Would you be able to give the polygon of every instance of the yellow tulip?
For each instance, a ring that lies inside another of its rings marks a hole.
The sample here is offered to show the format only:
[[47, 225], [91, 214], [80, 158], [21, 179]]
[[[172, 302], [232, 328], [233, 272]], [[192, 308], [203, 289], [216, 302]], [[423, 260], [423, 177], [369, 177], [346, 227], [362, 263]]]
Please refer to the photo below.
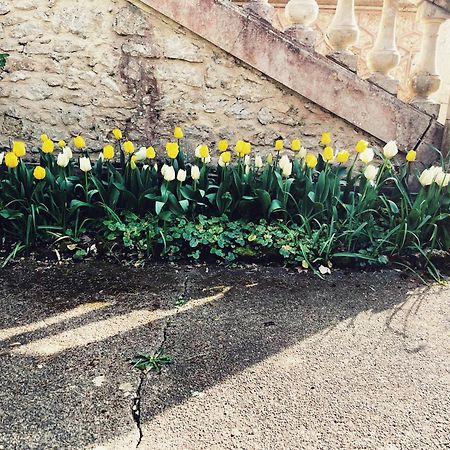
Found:
[[15, 141], [13, 144], [13, 152], [18, 158], [25, 156], [26, 152], [26, 147], [24, 142], [22, 141]]
[[312, 169], [315, 168], [318, 162], [318, 161], [315, 155], [310, 153], [306, 155], [305, 161], [308, 167]]
[[323, 134], [322, 132], [321, 144], [328, 146], [331, 142], [331, 134], [328, 132], [324, 132]]
[[269, 153], [266, 158], [266, 160], [267, 164], [272, 165], [273, 161], [273, 155], [270, 153]]
[[113, 135], [116, 140], [121, 140], [122, 138], [122, 131], [120, 129], [116, 128], [112, 130]]
[[340, 164], [345, 164], [348, 160], [350, 155], [348, 151], [344, 150], [338, 152], [336, 156], [337, 160]]
[[174, 130], [174, 138], [178, 140], [182, 139], [184, 136], [184, 134], [181, 128], [180, 127], [176, 127]]
[[132, 170], [135, 170], [137, 167], [136, 163], [137, 159], [138, 158], [134, 155], [132, 155], [130, 161], [130, 166]]
[[249, 142], [244, 142], [243, 150], [243, 154], [245, 155], [249, 155], [251, 152], [251, 143]]
[[301, 141], [298, 139], [294, 139], [291, 143], [291, 150], [295, 152], [300, 151], [301, 147]]
[[33, 174], [34, 178], [37, 180], [43, 180], [46, 176], [46, 172], [45, 168], [41, 167], [42, 166], [38, 166], [34, 169]]
[[40, 137], [42, 143], [43, 142], [49, 139], [48, 135], [44, 133], [43, 134], [42, 133]]
[[209, 157], [209, 150], [207, 146], [205, 145], [201, 145], [199, 149], [199, 156], [203, 159], [205, 159]]
[[361, 153], [365, 151], [368, 147], [369, 143], [367, 141], [363, 140], [359, 140], [356, 145], [355, 148], [355, 149], [357, 153]]
[[53, 153], [54, 149], [54, 142], [49, 139], [48, 139], [42, 143], [42, 149], [43, 153], [50, 154], [48, 153]]
[[221, 158], [224, 163], [227, 164], [230, 162], [231, 158], [231, 152], [227, 151], [226, 151], [222, 153], [221, 154]]
[[60, 140], [58, 143], [58, 147], [62, 149], [66, 147], [67, 145], [65, 141], [64, 140]]
[[110, 160], [114, 158], [114, 147], [111, 145], [106, 145], [103, 149], [103, 158], [106, 160]]
[[283, 140], [279, 139], [275, 141], [275, 150], [278, 152], [282, 151], [284, 147], [284, 143]]
[[153, 147], [152, 148], [151, 146], [147, 148], [146, 154], [146, 158], [149, 159], [154, 159], [156, 157], [156, 153]]
[[179, 147], [178, 143], [174, 142], [176, 143], [167, 143], [166, 145], [166, 149], [168, 157], [172, 159], [176, 159], [179, 153]]
[[74, 144], [77, 149], [82, 149], [86, 147], [86, 144], [84, 138], [80, 136], [76, 136], [74, 139]]
[[135, 148], [134, 144], [130, 141], [125, 141], [123, 144], [123, 148], [125, 152], [125, 153], [132, 154], [135, 152]]
[[218, 148], [221, 153], [226, 151], [228, 149], [228, 145], [229, 145], [227, 140], [223, 139], [218, 142]]
[[416, 155], [417, 155], [416, 151], [412, 150], [408, 151], [408, 152], [406, 156], [406, 160], [409, 162], [412, 162], [416, 160]]
[[328, 162], [332, 160], [334, 157], [334, 152], [332, 147], [328, 146], [326, 147], [325, 147], [323, 152], [322, 155], [323, 159]]
[[5, 165], [9, 168], [15, 168], [18, 166], [19, 162], [18, 157], [12, 152], [7, 152], [4, 158]]
[[238, 140], [236, 144], [235, 150], [239, 158], [244, 156], [244, 150], [245, 142], [241, 140]]

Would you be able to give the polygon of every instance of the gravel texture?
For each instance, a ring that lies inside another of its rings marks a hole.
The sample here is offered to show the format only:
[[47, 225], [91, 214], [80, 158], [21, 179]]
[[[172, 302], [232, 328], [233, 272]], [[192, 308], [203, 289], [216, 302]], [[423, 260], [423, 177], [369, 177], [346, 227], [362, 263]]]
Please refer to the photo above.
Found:
[[[397, 271], [362, 273], [335, 271], [323, 280], [311, 274], [254, 266], [235, 268], [162, 265], [136, 269], [89, 262], [74, 265], [50, 267], [27, 263], [0, 271], [0, 449], [131, 449], [207, 449], [450, 449], [450, 288], [436, 285], [425, 286]], [[175, 359], [175, 364], [165, 367], [160, 375], [151, 372], [143, 375], [128, 363], [138, 351], [152, 352], [161, 347]]]

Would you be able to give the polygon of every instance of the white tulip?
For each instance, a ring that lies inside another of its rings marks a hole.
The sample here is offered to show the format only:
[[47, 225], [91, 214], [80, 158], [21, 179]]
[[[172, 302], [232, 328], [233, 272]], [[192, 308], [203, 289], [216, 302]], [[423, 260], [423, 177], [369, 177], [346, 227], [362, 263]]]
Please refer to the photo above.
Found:
[[195, 157], [197, 158], [201, 158], [200, 152], [200, 148], [203, 146], [200, 145], [196, 147], [195, 152]]
[[372, 165], [368, 165], [365, 170], [364, 173], [364, 175], [368, 181], [373, 181], [376, 177], [378, 173], [378, 168]]
[[359, 157], [362, 162], [366, 164], [369, 164], [374, 158], [374, 152], [371, 148], [367, 148], [366, 150], [359, 154]]
[[67, 147], [64, 147], [62, 151], [63, 151], [64, 155], [66, 155], [66, 157], [70, 160], [73, 156], [73, 155], [72, 151], [70, 147], [66, 146]]
[[384, 156], [388, 159], [390, 159], [394, 157], [398, 152], [398, 148], [396, 142], [396, 141], [391, 140], [384, 146], [383, 150]]
[[421, 174], [419, 177], [419, 181], [422, 186], [428, 186], [432, 184], [434, 177], [434, 176], [433, 172], [429, 169], [425, 169]]
[[196, 165], [195, 165], [191, 167], [191, 178], [194, 180], [199, 180], [200, 176], [200, 170], [198, 166]]
[[244, 164], [249, 166], [251, 164], [251, 160], [250, 155], [245, 155], [244, 160]]
[[439, 185], [441, 187], [445, 187], [449, 185], [450, 181], [450, 173], [446, 173], [442, 171], [438, 173], [435, 178], [435, 183]]
[[1, 152], [0, 155], [0, 166], [3, 162], [3, 158], [4, 159], [5, 152]]
[[167, 166], [167, 167], [164, 172], [163, 176], [165, 180], [169, 182], [174, 180], [175, 178], [175, 170], [173, 166]]
[[282, 176], [286, 178], [287, 178], [292, 174], [292, 170], [293, 166], [291, 162], [286, 162], [288, 163], [285, 163], [282, 169]]
[[209, 164], [211, 161], [211, 156], [207, 155], [209, 156], [203, 159], [203, 161], [207, 164]]
[[90, 159], [87, 157], [81, 157], [80, 156], [79, 161], [80, 170], [86, 173], [92, 170], [92, 167]]
[[262, 168], [264, 164], [263, 163], [262, 157], [260, 155], [256, 155], [255, 160], [255, 167], [258, 169]]
[[227, 166], [226, 165], [222, 158], [222, 156], [221, 154], [218, 161], [218, 165], [223, 168], [223, 167]]
[[66, 168], [69, 163], [69, 158], [66, 154], [62, 153], [59, 153], [57, 159], [57, 164], [59, 167]]
[[162, 168], [161, 166], [161, 173], [163, 176], [164, 177], [166, 170], [170, 167], [166, 164], [163, 164]]
[[144, 164], [142, 168], [144, 170], [148, 170], [149, 169], [149, 165], [148, 164]]
[[307, 149], [302, 146], [296, 156], [296, 157], [300, 159], [304, 159], [305, 158], [307, 154]]
[[181, 169], [180, 168], [177, 174], [177, 180], [180, 182], [184, 182], [186, 179], [187, 174], [185, 170]]
[[278, 166], [283, 170], [286, 165], [287, 167], [290, 163], [289, 157], [287, 155], [283, 155], [279, 161]]
[[147, 151], [146, 147], [142, 147], [135, 153], [136, 159], [136, 161], [143, 161], [146, 159]]
[[153, 166], [153, 168], [157, 173], [158, 171], [158, 164], [155, 162]]

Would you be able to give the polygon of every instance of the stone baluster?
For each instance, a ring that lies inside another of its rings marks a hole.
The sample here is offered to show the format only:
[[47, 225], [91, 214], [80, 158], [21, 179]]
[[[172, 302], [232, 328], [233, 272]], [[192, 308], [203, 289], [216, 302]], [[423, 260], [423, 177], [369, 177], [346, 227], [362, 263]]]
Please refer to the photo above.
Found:
[[394, 80], [390, 74], [391, 70], [395, 68], [399, 63], [400, 59], [400, 55], [397, 49], [396, 42], [396, 25], [399, 0], [384, 0], [380, 23], [376, 39], [373, 47], [367, 56], [367, 63], [372, 75], [369, 80], [379, 85], [390, 93], [396, 95], [398, 90], [398, 80]]
[[244, 7], [247, 10], [252, 12], [266, 20], [271, 23], [272, 23], [276, 12], [274, 7], [270, 5], [268, 0], [248, 0]]
[[291, 25], [284, 31], [289, 35], [293, 37], [300, 42], [308, 46], [313, 47], [316, 39], [316, 32], [311, 27], [317, 18], [319, 11], [318, 3], [314, 0], [289, 0], [285, 8], [285, 16]]
[[441, 149], [445, 157], [446, 156], [450, 154], [450, 92], [449, 94], [449, 98], [447, 106], [447, 111], [445, 123], [444, 133], [442, 147]]
[[410, 78], [408, 84], [410, 90], [411, 102], [428, 113], [437, 116], [439, 112], [439, 105], [433, 103], [428, 97], [439, 89], [441, 81], [436, 69], [436, 51], [438, 35], [441, 24], [450, 18], [450, 14], [443, 9], [427, 1], [423, 1], [418, 5], [417, 16], [417, 20], [421, 22], [422, 26], [422, 40], [420, 52]]
[[356, 72], [357, 56], [350, 51], [350, 47], [354, 45], [357, 41], [359, 36], [359, 29], [356, 21], [355, 12], [355, 0], [338, 0], [335, 14], [330, 25], [327, 30], [326, 35], [327, 42], [335, 52], [328, 56], [336, 60]]

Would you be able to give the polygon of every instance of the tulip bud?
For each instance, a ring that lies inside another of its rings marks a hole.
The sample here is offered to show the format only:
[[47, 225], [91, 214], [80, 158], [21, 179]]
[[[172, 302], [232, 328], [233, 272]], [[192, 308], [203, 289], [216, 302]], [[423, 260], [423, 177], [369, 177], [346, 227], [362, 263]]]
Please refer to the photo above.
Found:
[[116, 140], [121, 140], [122, 138], [122, 131], [120, 129], [116, 128], [112, 130], [113, 135]]
[[374, 152], [371, 148], [367, 148], [366, 150], [359, 154], [359, 159], [365, 164], [369, 164], [374, 158]]
[[301, 148], [301, 141], [298, 139], [294, 139], [291, 143], [291, 147], [292, 151], [296, 152], [300, 150]]
[[77, 149], [82, 149], [86, 147], [85, 139], [80, 136], [76, 136], [74, 139], [74, 144]]
[[431, 170], [429, 169], [425, 169], [421, 174], [419, 177], [419, 181], [422, 186], [428, 186], [432, 184], [434, 177], [434, 176]]
[[80, 170], [86, 173], [92, 170], [92, 168], [90, 160], [88, 157], [80, 157], [79, 160], [79, 164]]
[[331, 161], [334, 157], [334, 152], [332, 147], [328, 146], [324, 148], [322, 155], [323, 159], [327, 162]]
[[61, 149], [65, 148], [67, 145], [65, 141], [63, 140], [59, 140], [58, 143], [58, 147]]
[[251, 165], [245, 165], [245, 169], [244, 171], [247, 176], [249, 174], [251, 169], [250, 166]]
[[228, 148], [228, 141], [224, 139], [218, 142], [218, 148], [221, 153], [226, 151]]
[[5, 153], [6, 152], [0, 152], [0, 165], [2, 165], [4, 159]]
[[225, 168], [226, 164], [223, 160], [221, 156], [220, 156], [218, 161], [218, 165], [223, 168], [224, 166]]
[[350, 155], [348, 151], [345, 150], [341, 150], [343, 151], [338, 152], [336, 156], [337, 161], [341, 164], [345, 164], [348, 160]]
[[292, 162], [287, 162], [289, 163], [285, 164], [282, 170], [282, 175], [284, 178], [288, 178], [292, 173], [292, 166], [293, 168]]
[[176, 127], [174, 130], [174, 138], [178, 140], [182, 139], [184, 136], [184, 134], [181, 128], [180, 127]]
[[174, 180], [175, 178], [175, 170], [173, 166], [167, 166], [167, 167], [164, 172], [163, 176], [165, 180], [169, 182]]
[[267, 164], [272, 165], [273, 161], [273, 155], [270, 153], [269, 153], [266, 158], [266, 160]]
[[166, 144], [166, 150], [167, 154], [170, 159], [176, 159], [179, 153], [179, 147], [178, 143], [174, 142], [170, 143], [171, 142], [167, 143]]
[[54, 142], [48, 139], [42, 143], [42, 151], [47, 154], [52, 153], [54, 150]]
[[376, 177], [379, 169], [372, 165], [368, 165], [365, 170], [364, 173], [364, 175], [368, 181], [373, 181]]
[[196, 165], [195, 165], [191, 167], [191, 178], [194, 180], [199, 180], [200, 176], [200, 170], [198, 166]]
[[57, 159], [57, 164], [59, 167], [66, 168], [69, 163], [69, 159], [66, 154], [62, 153], [59, 153]]
[[305, 161], [308, 167], [312, 169], [315, 168], [318, 162], [317, 157], [313, 154], [309, 153], [311, 154], [307, 154], [305, 158]]
[[177, 174], [177, 180], [180, 182], [184, 182], [186, 179], [187, 174], [185, 170], [181, 169], [180, 168]]
[[107, 160], [110, 160], [114, 158], [114, 147], [111, 145], [106, 145], [103, 150], [102, 157]]
[[328, 132], [324, 132], [323, 134], [322, 132], [321, 144], [327, 146], [331, 143], [331, 134]]
[[135, 152], [135, 148], [134, 144], [130, 141], [127, 141], [123, 143], [123, 148], [125, 152], [125, 153], [132, 154]]
[[246, 165], [250, 165], [251, 161], [250, 155], [245, 155], [244, 160], [244, 164]]
[[146, 159], [147, 155], [147, 151], [146, 147], [141, 147], [135, 154], [136, 160], [139, 161], [143, 161]]
[[255, 158], [255, 166], [258, 170], [259, 169], [263, 167], [263, 161], [260, 155], [257, 155]]
[[63, 148], [63, 152], [67, 157], [70, 160], [73, 156], [73, 155], [72, 151], [70, 147], [67, 146]]
[[406, 156], [406, 160], [409, 162], [414, 162], [416, 159], [417, 154], [416, 151], [412, 150], [409, 150]]
[[15, 141], [13, 144], [13, 151], [16, 156], [20, 158], [26, 155], [26, 147], [24, 142], [22, 141]]
[[279, 161], [278, 165], [283, 171], [283, 169], [286, 165], [290, 164], [290, 161], [287, 155], [283, 155]]
[[12, 152], [8, 152], [4, 157], [4, 161], [6, 166], [9, 168], [15, 168], [18, 166], [19, 162], [18, 157]]
[[307, 153], [307, 152], [306, 148], [302, 147], [301, 148], [298, 154], [297, 155], [300, 159], [304, 159], [306, 157]]
[[33, 174], [34, 178], [37, 180], [43, 180], [46, 176], [46, 172], [45, 168], [41, 167], [42, 166], [38, 166], [34, 169]]
[[368, 142], [364, 140], [359, 140], [361, 141], [358, 141], [355, 147], [355, 149], [357, 153], [361, 153], [365, 151], [368, 147], [369, 143]]
[[384, 146], [383, 150], [384, 156], [388, 159], [390, 159], [394, 157], [398, 152], [398, 148], [396, 142], [397, 141], [390, 141]]
[[224, 164], [228, 164], [230, 162], [231, 158], [231, 152], [227, 151], [225, 151], [221, 153], [220, 158], [224, 163]]
[[154, 159], [156, 157], [156, 153], [153, 147], [152, 148], [151, 146], [146, 149], [146, 158], [149, 159]]
[[283, 140], [279, 139], [275, 141], [275, 151], [279, 152], [283, 150], [284, 146], [284, 144]]

